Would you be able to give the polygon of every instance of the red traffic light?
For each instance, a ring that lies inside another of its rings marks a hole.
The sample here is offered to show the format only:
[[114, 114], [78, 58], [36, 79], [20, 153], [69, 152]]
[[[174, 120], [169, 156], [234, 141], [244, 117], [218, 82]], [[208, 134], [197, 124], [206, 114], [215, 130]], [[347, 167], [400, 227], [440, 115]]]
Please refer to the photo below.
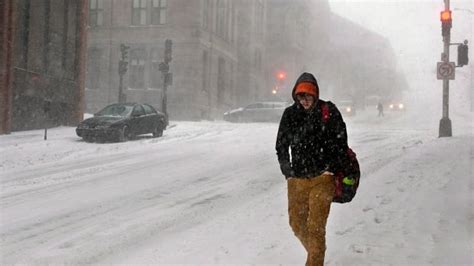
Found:
[[445, 10], [440, 13], [440, 20], [443, 22], [448, 22], [452, 21], [452, 17], [451, 12], [450, 10]]
[[281, 71], [277, 73], [277, 77], [279, 80], [283, 80], [286, 79], [286, 73], [282, 71]]

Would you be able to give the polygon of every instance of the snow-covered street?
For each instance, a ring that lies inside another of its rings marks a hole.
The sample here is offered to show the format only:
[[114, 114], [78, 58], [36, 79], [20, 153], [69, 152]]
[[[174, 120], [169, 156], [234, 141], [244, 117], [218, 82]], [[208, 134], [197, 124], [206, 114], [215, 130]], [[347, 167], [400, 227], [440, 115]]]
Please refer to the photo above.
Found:
[[[2, 265], [19, 263], [38, 264], [128, 263], [169, 264], [304, 264], [305, 252], [292, 233], [287, 221], [286, 183], [279, 169], [274, 149], [274, 143], [278, 125], [269, 123], [235, 124], [224, 122], [186, 122], [174, 121], [162, 138], [143, 137], [124, 143], [86, 143], [76, 136], [73, 127], [56, 128], [48, 130], [48, 140], [44, 142], [42, 130], [18, 132], [0, 137], [1, 213], [1, 247]], [[382, 264], [402, 265], [413, 264], [473, 265], [474, 216], [473, 205], [473, 146], [472, 113], [457, 117], [455, 137], [437, 139], [437, 129], [430, 128], [428, 123], [416, 123], [416, 116], [389, 113], [383, 121], [368, 113], [356, 117], [347, 120], [350, 144], [357, 153], [362, 169], [362, 178], [358, 194], [351, 204], [333, 204], [328, 224], [327, 265]]]
[[[0, 0], [0, 266], [33, 265], [197, 265], [309, 265], [350, 266], [355, 265], [474, 266], [474, 0], [280, 0], [276, 1], [200, 0]], [[331, 199], [351, 199], [356, 188], [357, 193], [350, 203], [330, 203]]]

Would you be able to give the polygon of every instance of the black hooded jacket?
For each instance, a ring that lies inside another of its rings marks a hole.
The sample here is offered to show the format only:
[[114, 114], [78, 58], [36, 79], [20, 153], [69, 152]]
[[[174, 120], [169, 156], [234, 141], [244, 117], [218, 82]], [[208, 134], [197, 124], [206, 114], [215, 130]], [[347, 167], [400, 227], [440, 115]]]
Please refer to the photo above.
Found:
[[[318, 87], [317, 81], [313, 75], [308, 73], [303, 73], [298, 79], [293, 89], [292, 95], [295, 102], [293, 105], [285, 109], [280, 122], [276, 143], [276, 148], [278, 159], [282, 173], [285, 177], [310, 178], [320, 175], [323, 171], [329, 171], [335, 173], [340, 170], [345, 162], [345, 154], [348, 148], [346, 126], [340, 113], [335, 105], [328, 101], [316, 99], [316, 104], [314, 108], [310, 110], [305, 110], [301, 104], [296, 100], [295, 90], [297, 85], [302, 82], [310, 82], [314, 84]], [[329, 110], [329, 119], [323, 123], [321, 105], [326, 104]], [[291, 151], [291, 162], [290, 159], [289, 148]]]

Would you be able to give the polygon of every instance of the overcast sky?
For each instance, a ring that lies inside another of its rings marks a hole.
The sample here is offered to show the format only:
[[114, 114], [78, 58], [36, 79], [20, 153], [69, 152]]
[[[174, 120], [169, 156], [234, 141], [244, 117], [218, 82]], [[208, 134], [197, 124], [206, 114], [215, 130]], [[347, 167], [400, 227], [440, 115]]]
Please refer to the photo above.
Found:
[[[441, 32], [440, 11], [444, 10], [444, 0], [439, 0], [329, 0], [332, 11], [389, 39], [395, 52], [399, 66], [407, 76], [412, 90], [425, 90], [431, 93], [432, 87], [439, 88], [435, 91], [441, 93], [441, 81], [436, 80], [436, 62], [440, 61], [441, 54], [443, 47]], [[453, 27], [451, 31], [451, 42], [459, 42], [469, 38], [470, 46], [470, 67], [456, 68], [456, 81], [452, 82], [452, 86], [472, 86], [472, 72], [474, 60], [473, 55], [473, 48], [474, 0], [451, 0], [451, 7], [453, 14]], [[457, 61], [456, 47], [452, 45], [450, 61]], [[455, 10], [457, 9], [469, 9], [467, 10]]]

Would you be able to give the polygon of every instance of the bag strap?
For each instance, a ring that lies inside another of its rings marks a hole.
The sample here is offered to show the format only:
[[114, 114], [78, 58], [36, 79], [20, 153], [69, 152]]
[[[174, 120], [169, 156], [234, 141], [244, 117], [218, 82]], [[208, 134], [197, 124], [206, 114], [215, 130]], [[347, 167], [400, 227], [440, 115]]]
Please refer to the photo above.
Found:
[[321, 108], [322, 116], [322, 122], [325, 123], [329, 120], [330, 116], [329, 105], [328, 107], [327, 103], [322, 103], [320, 107]]

